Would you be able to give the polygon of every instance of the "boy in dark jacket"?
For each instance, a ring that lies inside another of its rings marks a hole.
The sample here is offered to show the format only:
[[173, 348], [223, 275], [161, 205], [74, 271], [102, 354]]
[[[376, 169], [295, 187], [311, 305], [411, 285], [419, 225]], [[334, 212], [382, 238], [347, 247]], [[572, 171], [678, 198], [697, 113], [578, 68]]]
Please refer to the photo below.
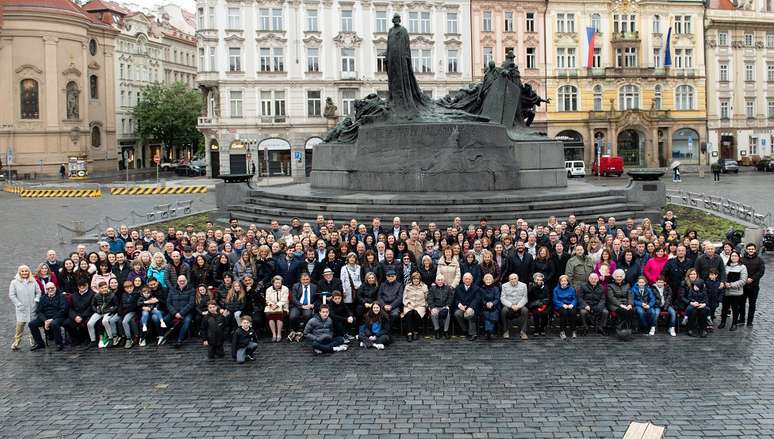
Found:
[[116, 298], [113, 294], [109, 292], [108, 282], [103, 281], [98, 283], [98, 294], [95, 294], [92, 300], [92, 314], [87, 324], [87, 328], [91, 342], [92, 347], [98, 347], [95, 326], [100, 321], [109, 339], [99, 347], [107, 347], [111, 346], [114, 335], [113, 329], [110, 324], [110, 320], [115, 314], [117, 310]]
[[709, 315], [709, 308], [708, 304], [709, 298], [704, 283], [700, 280], [696, 280], [693, 284], [688, 287], [684, 293], [685, 299], [689, 306], [687, 310], [689, 321], [689, 336], [695, 336], [697, 331], [699, 336], [703, 338], [707, 336], [706, 325], [706, 321]]
[[[305, 338], [311, 345], [314, 350], [315, 354], [338, 352], [347, 350], [347, 346], [343, 338], [334, 334], [334, 329], [335, 323], [329, 316], [329, 305], [321, 305], [318, 314], [313, 316], [306, 324], [303, 332]], [[339, 293], [339, 299], [341, 299], [341, 292], [334, 292], [333, 297], [335, 301], [336, 293]]]
[[548, 315], [550, 299], [549, 298], [549, 291], [544, 282], [544, 277], [542, 273], [535, 273], [533, 276], [533, 283], [528, 292], [528, 300], [527, 307], [533, 315], [534, 328], [534, 334], [545, 336], [548, 322]]
[[77, 287], [77, 292], [71, 295], [71, 299], [72, 303], [68, 311], [68, 318], [62, 323], [69, 333], [72, 343], [75, 345], [87, 340], [88, 334], [86, 331], [87, 324], [93, 312], [91, 304], [94, 294], [90, 287], [88, 282], [81, 281]]
[[122, 297], [118, 307], [118, 311], [122, 324], [123, 335], [126, 339], [124, 348], [128, 349], [132, 347], [139, 335], [139, 330], [136, 319], [138, 307], [138, 303], [140, 292], [134, 288], [134, 284], [130, 281], [124, 281], [123, 286], [123, 292]]
[[200, 330], [201, 336], [204, 340], [202, 344], [208, 348], [208, 359], [224, 358], [224, 345], [226, 318], [221, 314], [216, 301], [210, 300], [207, 305], [207, 313], [202, 320]]
[[715, 315], [715, 311], [723, 299], [725, 291], [725, 288], [721, 288], [721, 283], [718, 272], [714, 267], [708, 270], [708, 279], [704, 280], [704, 285], [707, 296], [707, 305], [708, 309], [707, 314], [707, 324], [712, 325]]
[[61, 325], [67, 313], [67, 304], [62, 294], [57, 292], [57, 288], [54, 283], [50, 282], [45, 284], [45, 293], [40, 298], [35, 309], [35, 318], [27, 324], [35, 342], [31, 349], [33, 351], [45, 348], [45, 343], [40, 332], [41, 326], [46, 330], [51, 330], [57, 345], [57, 350], [61, 351], [64, 347], [61, 332]]
[[332, 296], [329, 306], [330, 311], [330, 315], [333, 321], [333, 331], [335, 337], [344, 337], [344, 339], [348, 341], [352, 338], [350, 334], [354, 328], [354, 318], [348, 305], [343, 302], [343, 294], [339, 291], [335, 291]]
[[253, 354], [258, 347], [256, 335], [252, 328], [252, 319], [249, 315], [240, 316], [240, 327], [236, 330], [234, 332], [232, 340], [231, 352], [232, 356], [238, 364], [243, 364], [246, 360], [255, 361]]

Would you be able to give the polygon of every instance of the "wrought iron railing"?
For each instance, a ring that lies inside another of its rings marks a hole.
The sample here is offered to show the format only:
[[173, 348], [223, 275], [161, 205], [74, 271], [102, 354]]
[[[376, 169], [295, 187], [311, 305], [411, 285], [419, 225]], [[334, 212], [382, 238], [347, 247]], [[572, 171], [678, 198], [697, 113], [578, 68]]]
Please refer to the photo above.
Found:
[[749, 205], [717, 195], [686, 191], [682, 190], [668, 189], [666, 192], [666, 199], [667, 203], [685, 206], [713, 213], [717, 213], [728, 216], [745, 223], [763, 228], [771, 226], [772, 221], [772, 216], [771, 212], [761, 212]]

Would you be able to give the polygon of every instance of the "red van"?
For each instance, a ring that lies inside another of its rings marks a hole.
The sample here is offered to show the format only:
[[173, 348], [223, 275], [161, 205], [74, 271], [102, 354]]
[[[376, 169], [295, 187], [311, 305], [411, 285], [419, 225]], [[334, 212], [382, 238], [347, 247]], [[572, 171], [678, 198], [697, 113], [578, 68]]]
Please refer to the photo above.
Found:
[[612, 175], [621, 176], [624, 171], [624, 167], [623, 158], [619, 156], [602, 155], [599, 160], [594, 162], [592, 168], [592, 174], [597, 175], [609, 176]]

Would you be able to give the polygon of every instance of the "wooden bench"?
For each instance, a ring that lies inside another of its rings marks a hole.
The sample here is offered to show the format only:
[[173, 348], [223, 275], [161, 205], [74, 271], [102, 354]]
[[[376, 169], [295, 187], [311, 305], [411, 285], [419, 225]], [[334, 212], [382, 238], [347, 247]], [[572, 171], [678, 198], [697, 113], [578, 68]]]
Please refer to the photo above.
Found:
[[632, 422], [629, 426], [622, 439], [663, 439], [665, 428], [648, 423], [644, 423]]

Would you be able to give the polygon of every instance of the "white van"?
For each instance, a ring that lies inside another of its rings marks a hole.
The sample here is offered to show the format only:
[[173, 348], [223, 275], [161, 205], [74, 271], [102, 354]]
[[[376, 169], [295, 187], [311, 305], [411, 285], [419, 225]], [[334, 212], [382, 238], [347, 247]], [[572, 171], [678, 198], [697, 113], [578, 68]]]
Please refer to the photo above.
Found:
[[585, 172], [585, 165], [583, 161], [565, 161], [565, 166], [567, 173], [567, 177], [571, 178], [576, 176], [585, 177], [586, 173]]

